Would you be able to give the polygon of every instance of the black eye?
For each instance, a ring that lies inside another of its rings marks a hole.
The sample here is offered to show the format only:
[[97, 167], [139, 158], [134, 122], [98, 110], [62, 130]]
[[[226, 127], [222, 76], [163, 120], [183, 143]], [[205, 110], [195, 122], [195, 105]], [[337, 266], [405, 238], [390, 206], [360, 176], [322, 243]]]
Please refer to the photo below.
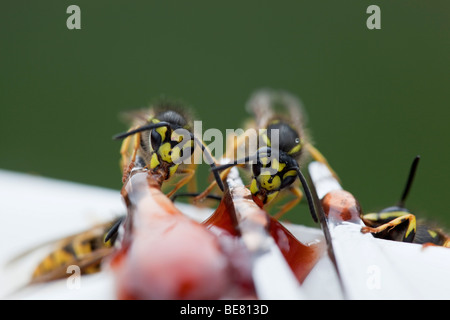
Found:
[[284, 188], [290, 185], [296, 180], [297, 176], [288, 176], [284, 178], [281, 183], [280, 188]]
[[157, 150], [161, 145], [161, 143], [162, 143], [160, 134], [155, 130], [151, 130], [150, 137], [151, 145], [153, 150]]
[[261, 173], [261, 163], [258, 162], [258, 163], [252, 165], [253, 176], [254, 175], [256, 177], [260, 175]]

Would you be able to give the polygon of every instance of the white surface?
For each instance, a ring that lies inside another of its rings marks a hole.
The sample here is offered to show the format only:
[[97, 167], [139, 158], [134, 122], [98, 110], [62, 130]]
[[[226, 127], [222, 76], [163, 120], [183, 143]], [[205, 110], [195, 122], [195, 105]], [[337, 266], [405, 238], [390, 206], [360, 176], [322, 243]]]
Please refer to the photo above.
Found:
[[[0, 235], [0, 299], [114, 299], [114, 279], [108, 271], [93, 275], [81, 276], [79, 289], [69, 288], [67, 279], [25, 288], [37, 263], [49, 249], [44, 246], [10, 264], [10, 260], [29, 250], [50, 242], [90, 228], [95, 224], [112, 220], [115, 216], [125, 214], [125, 208], [118, 190], [113, 190], [0, 170], [0, 217], [4, 228]], [[291, 224], [284, 225], [304, 243], [313, 243], [324, 240], [320, 230]], [[207, 208], [202, 209], [188, 205], [176, 203], [180, 210], [197, 221], [205, 220], [214, 210]], [[323, 260], [328, 261], [322, 264], [321, 270], [315, 270], [312, 274], [316, 274], [309, 283], [322, 280], [321, 274], [333, 275], [333, 270], [326, 255]], [[319, 298], [338, 298], [339, 294], [332, 290]], [[338, 284], [328, 283], [328, 288], [336, 288]], [[328, 276], [327, 281], [336, 281], [336, 277]], [[280, 294], [280, 298], [285, 298], [285, 293]], [[299, 296], [293, 294], [292, 299]]]
[[[356, 223], [327, 221], [328, 228], [331, 236], [331, 241], [338, 271], [341, 277], [347, 299], [450, 299], [450, 249], [441, 247], [423, 247], [422, 245], [377, 239], [370, 234], [361, 234], [361, 228], [364, 222]], [[332, 177], [328, 169], [322, 164], [315, 162], [310, 165], [310, 175], [321, 197], [333, 190], [342, 189], [338, 182]]]
[[[29, 279], [34, 266], [42, 255], [43, 251], [28, 255], [15, 263], [6, 265], [11, 259], [32, 248], [49, 241], [58, 239], [89, 228], [94, 224], [111, 220], [117, 215], [125, 213], [125, 207], [118, 191], [5, 171], [0, 170], [0, 216], [3, 228], [0, 234], [0, 299], [114, 299], [114, 279], [108, 271], [94, 275], [81, 277], [81, 289], [70, 289], [67, 284], [67, 280], [56, 281], [50, 284], [39, 285], [19, 290]], [[430, 247], [424, 249], [419, 245], [374, 239], [370, 234], [361, 234], [359, 224], [344, 223], [340, 225], [329, 226], [340, 275], [348, 298], [353, 299], [450, 299], [450, 248]], [[302, 284], [305, 299], [339, 299], [343, 297], [335, 269], [328, 256], [324, 255]], [[284, 224], [301, 242], [310, 243], [324, 239], [321, 230], [297, 225]], [[183, 212], [198, 220], [203, 220], [211, 214], [211, 209], [194, 209], [190, 205], [177, 204]]]
[[[30, 254], [12, 264], [7, 264], [15, 257], [31, 249], [39, 247], [43, 244], [89, 229], [95, 224], [112, 220], [116, 216], [125, 213], [125, 208], [118, 191], [84, 185], [24, 174], [0, 170], [0, 217], [3, 227], [0, 236], [0, 298], [6, 297], [27, 283], [36, 264], [42, 256], [46, 253], [45, 249]], [[72, 294], [77, 295], [75, 291], [67, 292], [63, 290], [61, 294], [55, 295], [63, 297]]]
[[253, 256], [253, 264], [252, 273], [258, 298], [264, 300], [302, 300], [306, 298], [302, 288], [290, 268], [272, 237], [266, 239], [267, 243], [267, 248], [263, 252], [255, 253]]
[[360, 233], [361, 226], [353, 223], [345, 223], [329, 229], [333, 240], [334, 252], [347, 294], [349, 299], [450, 299], [450, 248], [432, 247], [423, 248], [422, 245], [377, 239], [369, 234]]

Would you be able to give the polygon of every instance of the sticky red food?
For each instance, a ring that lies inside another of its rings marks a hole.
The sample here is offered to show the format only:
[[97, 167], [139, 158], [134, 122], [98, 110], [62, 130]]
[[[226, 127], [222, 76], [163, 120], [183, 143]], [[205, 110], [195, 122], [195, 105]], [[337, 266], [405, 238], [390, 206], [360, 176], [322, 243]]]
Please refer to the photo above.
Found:
[[222, 251], [217, 237], [207, 230], [204, 226], [185, 217], [161, 191], [150, 175], [140, 172], [132, 176], [126, 186], [125, 199], [130, 210], [125, 225], [125, 231], [123, 247], [117, 254], [113, 260], [112, 267], [116, 275], [118, 299], [217, 299], [222, 297], [228, 286], [227, 277], [229, 270], [226, 258]]
[[[231, 191], [225, 193], [223, 199], [215, 213], [204, 223], [218, 234], [236, 237], [240, 236], [240, 228], [257, 229], [261, 232], [271, 236], [275, 241], [288, 264], [301, 284], [313, 268], [323, 253], [324, 246], [319, 244], [307, 245], [302, 243], [288, 230], [279, 222], [262, 209], [252, 200], [250, 192], [246, 187], [233, 187]], [[241, 220], [239, 224], [237, 220]]]
[[330, 192], [324, 196], [322, 200], [322, 204], [324, 212], [327, 218], [339, 222], [347, 221], [348, 222], [354, 222], [356, 223], [361, 221], [360, 216], [361, 212], [361, 208], [359, 203], [354, 196], [350, 193], [344, 190], [336, 190]]

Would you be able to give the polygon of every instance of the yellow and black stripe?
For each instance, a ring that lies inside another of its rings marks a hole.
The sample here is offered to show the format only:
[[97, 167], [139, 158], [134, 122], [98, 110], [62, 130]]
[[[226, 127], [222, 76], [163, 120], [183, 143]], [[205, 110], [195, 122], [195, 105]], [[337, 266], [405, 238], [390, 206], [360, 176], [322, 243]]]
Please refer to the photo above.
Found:
[[362, 230], [363, 233], [371, 232], [375, 237], [392, 240], [407, 242], [413, 242], [415, 238], [417, 229], [416, 216], [401, 208], [396, 208], [391, 211], [384, 211], [377, 213], [371, 213], [363, 215], [362, 219], [366, 226]]
[[416, 220], [416, 216], [406, 209], [404, 205], [413, 181], [414, 176], [421, 156], [416, 156], [413, 161], [408, 176], [407, 182], [398, 205], [387, 208], [377, 213], [370, 213], [366, 214], [361, 217], [366, 226], [360, 230], [364, 233], [372, 233], [375, 237], [390, 240], [428, 245], [435, 245], [439, 246], [450, 247], [450, 237], [439, 228], [421, 220]]
[[55, 249], [50, 253], [38, 264], [33, 273], [31, 283], [44, 282], [67, 277], [67, 267], [71, 265], [78, 265], [82, 274], [88, 274], [95, 273], [101, 270], [101, 264], [104, 258], [113, 252], [113, 246], [116, 236], [112, 236], [109, 240], [105, 242], [105, 236], [111, 228], [119, 219], [112, 222], [96, 226], [91, 229], [66, 238], [55, 244]]
[[[121, 150], [122, 157], [121, 164], [123, 171], [123, 183], [127, 179], [132, 169], [136, 167], [145, 168], [151, 170], [152, 174], [159, 175], [159, 179], [160, 183], [173, 177], [176, 172], [185, 175], [167, 195], [170, 197], [180, 188], [191, 181], [190, 187], [191, 191], [195, 191], [195, 185], [191, 180], [195, 173], [196, 164], [191, 161], [184, 161], [190, 159], [193, 155], [195, 146], [198, 145], [201, 149], [211, 167], [215, 167], [215, 162], [211, 155], [203, 144], [192, 132], [192, 122], [185, 112], [182, 112], [179, 105], [165, 104], [163, 105], [156, 105], [149, 109], [147, 118], [140, 117], [136, 117], [131, 129], [126, 132], [115, 136], [114, 139], [124, 139]], [[217, 179], [219, 179], [219, 173], [214, 173]], [[223, 191], [223, 185], [221, 182], [219, 186]]]
[[[283, 191], [288, 191], [296, 197], [285, 204], [273, 217], [280, 218], [303, 198], [303, 194], [298, 185], [293, 185], [298, 176], [303, 188], [313, 220], [317, 222], [317, 219], [310, 189], [300, 169], [300, 165], [305, 159], [304, 154], [308, 154], [315, 160], [324, 164], [333, 172], [324, 156], [312, 145], [304, 132], [300, 102], [293, 96], [287, 92], [267, 90], [262, 90], [255, 93], [249, 101], [247, 106], [254, 116], [254, 126], [250, 132], [258, 131], [257, 148], [253, 154], [247, 153], [245, 157], [214, 168], [213, 171], [223, 171], [223, 178], [229, 172], [229, 168], [251, 163], [252, 177], [250, 188], [254, 200], [261, 206], [271, 203]], [[247, 135], [243, 135], [236, 137], [235, 141], [227, 151], [227, 157], [235, 157], [239, 148], [246, 147]], [[203, 194], [207, 194], [211, 190], [210, 186]]]
[[416, 220], [416, 216], [405, 210], [399, 210], [395, 211], [364, 214], [362, 218], [367, 227], [363, 228], [362, 232], [371, 232], [375, 237], [390, 240], [422, 244], [433, 244], [431, 245], [450, 247], [450, 238], [443, 230], [433, 225], [422, 220]]

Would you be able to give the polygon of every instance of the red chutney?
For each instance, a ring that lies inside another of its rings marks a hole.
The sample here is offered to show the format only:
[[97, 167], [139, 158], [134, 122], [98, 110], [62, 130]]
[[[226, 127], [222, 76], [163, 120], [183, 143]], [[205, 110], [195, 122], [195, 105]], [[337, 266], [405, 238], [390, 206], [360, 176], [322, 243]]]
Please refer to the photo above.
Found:
[[[234, 190], [232, 194], [226, 193], [219, 207], [215, 212], [205, 223], [209, 228], [214, 229], [216, 233], [224, 234], [225, 232], [228, 236], [237, 237], [241, 234], [237, 228], [236, 215], [233, 211], [242, 211], [240, 215], [245, 215], [244, 222], [247, 227], [264, 229], [269, 235], [273, 237], [284, 257], [301, 284], [315, 265], [325, 249], [323, 245], [317, 244], [309, 246], [302, 243], [278, 221], [270, 216], [255, 203], [252, 201], [248, 201], [249, 195], [248, 196], [243, 188], [242, 192]], [[253, 227], [248, 225], [253, 223]]]
[[283, 255], [300, 283], [302, 283], [318, 261], [325, 249], [325, 245], [318, 244], [306, 245], [302, 243], [294, 236], [279, 222], [271, 217], [269, 232], [275, 240]]
[[229, 281], [233, 284], [228, 293], [228, 298], [239, 299], [255, 299], [257, 298], [252, 276], [251, 257], [244, 245], [239, 238], [239, 232], [236, 228], [236, 224], [233, 219], [223, 199], [215, 211], [204, 223], [205, 227], [218, 237], [223, 251], [227, 257], [230, 269]]
[[336, 190], [330, 192], [323, 197], [322, 202], [323, 209], [325, 214], [327, 218], [336, 222], [353, 222], [357, 223], [361, 221], [360, 217], [361, 213], [361, 208], [359, 203], [353, 195], [347, 191], [343, 190]]
[[117, 295], [119, 299], [218, 299], [223, 297], [225, 293], [229, 291], [229, 276], [230, 270], [226, 256], [217, 237], [202, 225], [184, 216], [160, 190], [158, 186], [146, 180], [153, 178], [145, 173], [139, 173], [132, 176], [123, 192], [129, 211], [125, 225], [125, 230], [123, 246], [114, 257], [111, 266], [116, 278]]
[[224, 200], [222, 200], [218, 207], [212, 215], [206, 220], [202, 223], [210, 229], [212, 229], [217, 236], [224, 235], [233, 236], [237, 236], [240, 234], [236, 228], [236, 223], [229, 213], [227, 206]]

